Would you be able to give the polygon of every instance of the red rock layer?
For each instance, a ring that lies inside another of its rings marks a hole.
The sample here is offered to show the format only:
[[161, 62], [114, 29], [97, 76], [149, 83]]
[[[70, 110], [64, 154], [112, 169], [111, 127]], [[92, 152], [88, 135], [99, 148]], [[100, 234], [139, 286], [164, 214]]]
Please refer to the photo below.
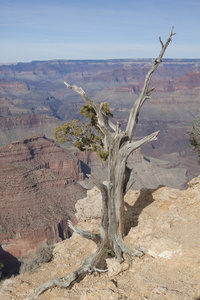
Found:
[[65, 151], [52, 140], [42, 135], [26, 138], [0, 148], [0, 243], [3, 249], [16, 257], [22, 256], [29, 250], [34, 248], [41, 241], [56, 242], [61, 239], [69, 237], [70, 233], [67, 226], [67, 218], [75, 219], [74, 214], [76, 201], [85, 195], [85, 190], [76, 182], [83, 179], [84, 176], [82, 172], [80, 160], [70, 151]]
[[[15, 116], [10, 115], [3, 117], [0, 118], [0, 125], [1, 129], [5, 130], [9, 130], [15, 128], [25, 128], [25, 129], [29, 128], [45, 126], [49, 125], [51, 122], [55, 122], [55, 120], [51, 117], [47, 116], [43, 114], [29, 114], [25, 115], [13, 115]], [[3, 110], [4, 114], [5, 114], [6, 109]], [[9, 115], [9, 110], [8, 113]]]

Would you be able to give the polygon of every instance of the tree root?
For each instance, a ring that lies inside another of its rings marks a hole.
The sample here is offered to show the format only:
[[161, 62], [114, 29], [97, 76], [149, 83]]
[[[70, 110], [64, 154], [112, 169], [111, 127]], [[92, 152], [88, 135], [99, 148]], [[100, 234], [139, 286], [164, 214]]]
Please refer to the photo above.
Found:
[[86, 231], [76, 227], [69, 219], [68, 222], [68, 226], [73, 230], [80, 235], [85, 238], [93, 241], [98, 245], [101, 243], [101, 235], [99, 234], [92, 233], [88, 231]]
[[65, 277], [61, 278], [54, 278], [51, 280], [44, 283], [39, 287], [38, 287], [33, 296], [32, 296], [28, 298], [24, 299], [25, 300], [37, 299], [39, 296], [47, 290], [51, 288], [57, 287], [64, 288], [68, 288], [72, 286], [77, 282], [83, 279], [87, 273], [91, 274], [94, 272], [106, 272], [109, 270], [107, 269], [101, 269], [101, 267], [103, 260], [103, 256], [105, 256], [105, 253], [104, 255], [101, 247], [100, 249], [98, 249], [96, 253], [86, 258], [82, 266], [69, 275]]
[[[35, 291], [34, 295], [28, 298], [24, 299], [25, 300], [37, 299], [40, 295], [46, 291], [51, 288], [57, 287], [64, 288], [68, 288], [72, 286], [77, 282], [81, 281], [85, 277], [87, 273], [91, 274], [94, 272], [107, 272], [105, 259], [109, 256], [109, 249], [103, 242], [102, 245], [97, 249], [96, 253], [87, 257], [84, 262], [82, 266], [69, 275], [65, 277], [61, 278], [54, 278], [51, 280], [44, 283]], [[124, 261], [123, 256], [123, 252], [129, 256], [136, 256], [140, 257], [144, 255], [144, 251], [139, 248], [135, 248], [135, 250], [131, 249], [124, 241], [120, 235], [115, 239], [113, 244], [113, 248], [115, 255], [118, 259], [121, 264]], [[77, 228], [73, 223], [69, 221], [69, 226], [75, 231], [84, 237], [88, 236], [89, 238], [93, 240], [91, 233]]]
[[123, 239], [122, 238], [120, 234], [117, 238], [116, 236], [116, 241], [120, 248], [121, 248], [122, 252], [128, 255], [133, 256], [140, 257], [144, 255], [144, 251], [142, 249], [138, 248], [133, 249], [127, 245]]

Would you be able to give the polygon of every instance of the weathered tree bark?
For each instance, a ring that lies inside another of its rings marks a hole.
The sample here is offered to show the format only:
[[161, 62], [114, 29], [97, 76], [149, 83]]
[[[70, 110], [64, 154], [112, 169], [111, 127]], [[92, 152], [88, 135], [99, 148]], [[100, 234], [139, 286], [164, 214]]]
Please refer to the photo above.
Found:
[[73, 284], [88, 273], [106, 271], [106, 267], [105, 258], [111, 254], [116, 256], [121, 264], [124, 261], [123, 254], [134, 256], [141, 256], [145, 253], [139, 248], [131, 249], [124, 241], [124, 197], [127, 192], [134, 182], [133, 172], [127, 166], [127, 159], [132, 152], [143, 145], [149, 142], [157, 139], [158, 131], [137, 141], [132, 141], [132, 139], [139, 114], [141, 108], [144, 103], [155, 90], [155, 88], [149, 89], [150, 79], [154, 72], [161, 62], [164, 54], [174, 34], [173, 27], [165, 44], [160, 40], [162, 47], [158, 58], [154, 60], [153, 64], [149, 72], [147, 73], [142, 91], [140, 95], [132, 107], [126, 129], [125, 131], [121, 131], [119, 121], [116, 125], [112, 123], [102, 110], [102, 106], [95, 103], [87, 96], [83, 89], [75, 85], [71, 86], [65, 82], [68, 87], [81, 95], [85, 102], [93, 107], [96, 113], [98, 120], [98, 125], [105, 137], [105, 148], [109, 150], [108, 165], [108, 177], [107, 186], [103, 184], [98, 180], [91, 176], [90, 177], [94, 184], [98, 187], [101, 192], [102, 198], [102, 215], [100, 229], [100, 234], [96, 234], [79, 229], [69, 221], [69, 227], [82, 236], [95, 242], [98, 246], [97, 252], [87, 258], [81, 267], [66, 277], [61, 279], [55, 278], [41, 285], [30, 299], [36, 299], [42, 293], [48, 289], [57, 286], [67, 288]]

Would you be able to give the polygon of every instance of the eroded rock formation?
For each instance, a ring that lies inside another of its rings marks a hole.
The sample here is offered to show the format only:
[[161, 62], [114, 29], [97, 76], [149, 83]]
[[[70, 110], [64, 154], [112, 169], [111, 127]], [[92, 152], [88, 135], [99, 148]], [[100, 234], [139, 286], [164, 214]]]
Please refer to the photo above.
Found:
[[[200, 275], [199, 271], [200, 251], [199, 223], [200, 203], [200, 176], [191, 181], [187, 190], [182, 191], [164, 186], [156, 189], [146, 189], [128, 192], [125, 203], [126, 215], [126, 242], [131, 246], [139, 246], [149, 251], [143, 257], [131, 259], [125, 256], [125, 262], [121, 264], [114, 258], [107, 259], [108, 272], [99, 274], [96, 272], [91, 275], [87, 275], [81, 282], [77, 283], [70, 289], [53, 288], [40, 295], [38, 299], [43, 300], [65, 299], [76, 300], [80, 299], [91, 300], [117, 299], [138, 300], [144, 299], [173, 300], [187, 299], [191, 300], [200, 299]], [[74, 233], [70, 239], [57, 244], [54, 250], [54, 259], [49, 263], [41, 265], [40, 269], [31, 275], [25, 274], [6, 280], [3, 284], [0, 294], [2, 300], [20, 300], [31, 296], [36, 288], [42, 283], [55, 277], [64, 277], [72, 272], [81, 265], [87, 256], [95, 252], [96, 246], [93, 242], [85, 239]], [[101, 201], [99, 191], [95, 189], [88, 192], [87, 198], [77, 202], [76, 208], [79, 227], [97, 232], [99, 227], [101, 210]]]
[[47, 138], [43, 135], [37, 135], [32, 137], [23, 139], [0, 148], [0, 216], [0, 244], [3, 250], [18, 258], [24, 255], [29, 250], [35, 248], [37, 244], [43, 241], [54, 243], [71, 235], [67, 225], [67, 219], [75, 219], [74, 213], [76, 201], [85, 195], [85, 191], [77, 182], [84, 179], [80, 160], [74, 155], [70, 151], [66, 152], [52, 140]]
[[[71, 84], [76, 84], [86, 90], [88, 95], [97, 102], [106, 100], [109, 104], [114, 115], [114, 121], [120, 120], [123, 128], [133, 103], [141, 91], [145, 76], [152, 63], [151, 59], [138, 59], [140, 60], [76, 61], [59, 60], [49, 61], [34, 61], [30, 63], [22, 63], [0, 66], [0, 145], [5, 145], [22, 138], [36, 134], [43, 134], [52, 139], [54, 128], [62, 122], [80, 118], [79, 110], [84, 103], [81, 99], [64, 86], [63, 81], [65, 80]], [[143, 154], [162, 159], [162, 156], [167, 154], [170, 161], [170, 153], [177, 153], [181, 156], [183, 165], [188, 167], [189, 179], [199, 175], [199, 170], [196, 170], [195, 163], [188, 164], [188, 160], [192, 161], [193, 154], [188, 144], [189, 138], [187, 132], [198, 113], [199, 107], [200, 83], [200, 60], [174, 60], [166, 59], [155, 73], [152, 79], [151, 85], [156, 87], [157, 92], [145, 104], [136, 131], [138, 137], [147, 135], [151, 132], [160, 130], [158, 141], [144, 146], [142, 150]]]

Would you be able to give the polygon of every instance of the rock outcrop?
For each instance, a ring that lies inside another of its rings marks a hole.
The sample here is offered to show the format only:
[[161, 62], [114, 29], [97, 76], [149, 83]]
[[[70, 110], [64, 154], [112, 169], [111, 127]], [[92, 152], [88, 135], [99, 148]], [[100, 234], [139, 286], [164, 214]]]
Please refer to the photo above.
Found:
[[17, 258], [20, 258], [30, 250], [35, 248], [38, 243], [45, 241], [53, 243], [68, 237], [71, 235], [67, 225], [67, 219], [71, 219], [76, 220], [74, 214], [76, 201], [85, 195], [85, 191], [77, 182], [85, 177], [82, 172], [81, 161], [69, 150], [66, 152], [52, 140], [47, 138], [43, 135], [37, 135], [32, 137], [23, 139], [0, 148], [0, 167], [1, 171], [0, 176], [0, 244], [3, 250]]
[[[74, 300], [82, 299], [89, 300], [123, 299], [134, 300], [156, 299], [161, 300], [197, 300], [200, 296], [200, 274], [199, 270], [200, 252], [199, 220], [200, 208], [200, 176], [191, 181], [187, 190], [181, 191], [163, 186], [156, 189], [145, 189], [134, 191], [129, 191], [125, 199], [126, 219], [126, 242], [132, 247], [139, 246], [149, 251], [141, 258], [131, 258], [125, 257], [125, 262], [120, 265], [115, 258], [107, 259], [108, 272], [106, 273], [88, 275], [81, 281], [68, 290], [55, 287], [39, 296], [39, 300], [69, 299]], [[63, 277], [69, 274], [81, 265], [86, 257], [95, 252], [96, 247], [93, 242], [86, 240], [74, 233], [70, 239], [57, 244], [54, 250], [54, 259], [49, 263], [41, 265], [40, 269], [31, 275], [25, 274], [4, 281], [0, 294], [2, 300], [20, 300], [31, 296], [40, 284], [54, 277]], [[97, 189], [88, 192], [87, 198], [78, 201], [76, 205], [79, 227], [97, 232], [100, 222], [101, 198]]]
[[52, 139], [55, 127], [62, 123], [53, 117], [43, 114], [21, 114], [23, 115], [17, 114], [12, 114], [8, 106], [4, 106], [0, 108], [0, 147], [11, 143], [14, 141], [22, 139], [26, 137], [38, 134], [42, 134]]

